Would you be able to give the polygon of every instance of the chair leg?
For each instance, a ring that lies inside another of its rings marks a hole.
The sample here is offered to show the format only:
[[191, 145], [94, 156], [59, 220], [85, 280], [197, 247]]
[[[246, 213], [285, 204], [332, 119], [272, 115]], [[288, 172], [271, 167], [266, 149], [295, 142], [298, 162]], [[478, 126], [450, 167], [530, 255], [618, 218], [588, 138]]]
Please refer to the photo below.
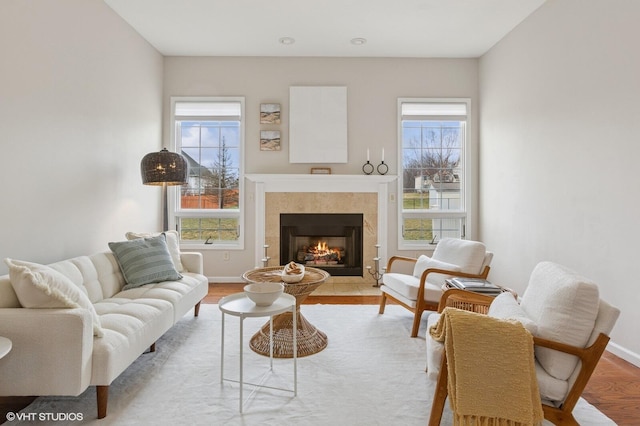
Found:
[[379, 308], [379, 314], [384, 314], [386, 303], [386, 293], [384, 292], [381, 293], [381, 298]]
[[448, 375], [446, 358], [446, 354], [443, 354], [440, 370], [435, 389], [429, 421], [429, 426], [436, 426], [440, 425], [445, 403], [448, 393], [447, 387]]
[[411, 337], [413, 338], [417, 337], [417, 336], [419, 329], [423, 310], [417, 307], [416, 307], [415, 311], [413, 324], [411, 333]]
[[575, 419], [571, 412], [566, 412], [558, 408], [542, 404], [542, 408], [544, 413], [544, 418], [549, 421], [555, 425], [579, 426], [579, 423]]
[[108, 395], [109, 389], [109, 385], [105, 386], [96, 386], [97, 402], [98, 419], [106, 418], [107, 413]]
[[199, 314], [199, 311], [201, 303], [201, 301], [200, 301], [195, 305], [194, 310], [194, 315], [196, 318]]

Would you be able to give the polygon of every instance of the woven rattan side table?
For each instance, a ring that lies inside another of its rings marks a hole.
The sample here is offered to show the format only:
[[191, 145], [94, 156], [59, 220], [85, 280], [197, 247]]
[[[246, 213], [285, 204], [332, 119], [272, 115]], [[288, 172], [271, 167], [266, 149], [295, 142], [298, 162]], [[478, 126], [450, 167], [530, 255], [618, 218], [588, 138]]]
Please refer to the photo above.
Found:
[[[306, 319], [300, 312], [300, 305], [313, 291], [330, 277], [329, 273], [321, 269], [306, 267], [303, 279], [297, 283], [284, 283], [284, 292], [296, 297], [297, 339], [297, 357], [303, 357], [317, 353], [326, 348], [328, 341], [326, 334], [319, 330]], [[293, 358], [293, 314], [287, 312], [276, 316], [273, 320], [273, 356], [277, 358]], [[282, 282], [280, 278], [283, 270], [283, 265], [274, 267], [256, 268], [244, 273], [242, 277], [248, 283], [270, 282]], [[269, 323], [267, 323], [251, 338], [250, 346], [253, 351], [262, 355], [269, 356]]]

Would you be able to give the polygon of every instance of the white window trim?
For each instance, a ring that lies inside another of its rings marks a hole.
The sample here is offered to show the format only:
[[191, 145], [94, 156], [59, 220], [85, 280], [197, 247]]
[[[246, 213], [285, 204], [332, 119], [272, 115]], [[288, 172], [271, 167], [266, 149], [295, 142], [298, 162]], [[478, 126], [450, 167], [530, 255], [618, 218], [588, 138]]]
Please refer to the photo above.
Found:
[[[398, 172], [397, 187], [398, 200], [397, 207], [397, 237], [399, 250], [433, 250], [436, 245], [419, 241], [414, 242], [403, 239], [403, 218], [408, 217], [434, 218], [443, 217], [466, 217], [465, 224], [464, 239], [475, 239], [474, 221], [476, 208], [474, 201], [477, 190], [475, 167], [477, 160], [472, 153], [477, 154], [477, 150], [472, 150], [472, 111], [470, 98], [398, 98], [397, 109], [397, 168]], [[402, 133], [402, 103], [465, 103], [467, 108], [466, 125], [466, 135], [462, 150], [464, 181], [461, 189], [465, 207], [463, 211], [450, 210], [442, 211], [414, 210], [403, 214], [403, 196], [404, 192], [403, 185], [403, 161], [402, 152], [403, 148]]]
[[[215, 242], [211, 244], [197, 243], [180, 241], [180, 248], [185, 249], [212, 250], [244, 250], [246, 230], [245, 227], [244, 190], [245, 172], [244, 168], [245, 148], [245, 98], [228, 96], [218, 97], [207, 97], [193, 96], [189, 97], [170, 97], [170, 149], [175, 152], [177, 148], [175, 121], [175, 102], [239, 102], [241, 106], [240, 131], [239, 182], [239, 188], [240, 196], [238, 201], [239, 205], [238, 209], [227, 209], [213, 212], [205, 216], [221, 218], [237, 217], [240, 229], [240, 234], [238, 240], [233, 242]], [[178, 188], [174, 188], [168, 187], [169, 225], [169, 229], [177, 229], [176, 214], [178, 210]], [[201, 212], [181, 212], [180, 216], [203, 216]]]

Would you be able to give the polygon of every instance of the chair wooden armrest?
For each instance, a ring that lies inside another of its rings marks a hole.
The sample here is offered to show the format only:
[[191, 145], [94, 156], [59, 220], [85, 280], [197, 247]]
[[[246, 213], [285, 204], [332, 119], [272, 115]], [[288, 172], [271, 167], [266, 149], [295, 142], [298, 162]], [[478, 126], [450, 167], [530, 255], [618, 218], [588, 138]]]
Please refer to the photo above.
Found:
[[390, 258], [389, 259], [387, 263], [386, 270], [387, 272], [391, 272], [392, 264], [397, 261], [398, 262], [408, 262], [414, 264], [418, 261], [416, 260], [418, 259], [404, 256], [402, 256], [395, 255]]

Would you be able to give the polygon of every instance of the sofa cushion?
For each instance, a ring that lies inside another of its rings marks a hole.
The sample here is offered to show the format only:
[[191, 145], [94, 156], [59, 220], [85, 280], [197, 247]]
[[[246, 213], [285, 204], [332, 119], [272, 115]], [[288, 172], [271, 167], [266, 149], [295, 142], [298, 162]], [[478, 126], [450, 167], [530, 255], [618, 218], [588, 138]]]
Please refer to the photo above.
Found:
[[[522, 297], [521, 306], [527, 316], [535, 322], [538, 328], [537, 336], [543, 338], [581, 347], [586, 345], [594, 327], [599, 307], [599, 294], [597, 285], [567, 268], [551, 262], [540, 262], [532, 271], [528, 285]], [[561, 380], [567, 380], [577, 366], [578, 359], [571, 355], [546, 348], [536, 346], [535, 355], [541, 366], [552, 376]]]
[[110, 383], [174, 324], [173, 308], [170, 302], [165, 300], [146, 298], [135, 299], [123, 298], [117, 294], [113, 297], [103, 300], [95, 304], [96, 311], [100, 316], [105, 333], [104, 338], [95, 340], [93, 344], [91, 385], [104, 385]]
[[5, 262], [9, 268], [10, 281], [21, 305], [25, 308], [80, 308], [89, 310], [92, 317], [94, 335], [99, 336], [103, 335], [101, 324], [93, 305], [83, 290], [63, 274], [47, 266], [34, 263], [6, 258]]
[[185, 272], [182, 279], [178, 281], [166, 281], [157, 283], [153, 283], [119, 292], [114, 297], [121, 299], [138, 300], [144, 299], [149, 300], [154, 299], [168, 301], [173, 305], [174, 317], [174, 321], [176, 322], [206, 296], [208, 289], [208, 280], [202, 275]]
[[[429, 257], [425, 255], [421, 255], [417, 260], [414, 267], [413, 276], [419, 279], [425, 270], [431, 268], [442, 269], [460, 273], [461, 269], [458, 265], [456, 265], [437, 260]], [[440, 287], [445, 284], [445, 279], [451, 278], [452, 276], [447, 274], [433, 273], [429, 273], [426, 278], [426, 281]]]
[[489, 308], [487, 314], [492, 317], [505, 320], [514, 320], [520, 322], [531, 334], [535, 336], [538, 328], [536, 323], [529, 318], [521, 307], [512, 293], [507, 292], [503, 292], [494, 299]]
[[[166, 239], [167, 246], [176, 270], [181, 273], [186, 271], [181, 261], [181, 256], [179, 242], [179, 235], [177, 231], [169, 230], [164, 232]], [[131, 240], [141, 238], [146, 238], [151, 237], [158, 236], [162, 233], [149, 233], [131, 232], [127, 232], [125, 236], [127, 240]]]
[[119, 242], [110, 242], [109, 247], [113, 252], [127, 284], [123, 288], [124, 290], [141, 286], [146, 284], [171, 280], [178, 280], [183, 277], [175, 268], [166, 244], [166, 235], [162, 235]]

